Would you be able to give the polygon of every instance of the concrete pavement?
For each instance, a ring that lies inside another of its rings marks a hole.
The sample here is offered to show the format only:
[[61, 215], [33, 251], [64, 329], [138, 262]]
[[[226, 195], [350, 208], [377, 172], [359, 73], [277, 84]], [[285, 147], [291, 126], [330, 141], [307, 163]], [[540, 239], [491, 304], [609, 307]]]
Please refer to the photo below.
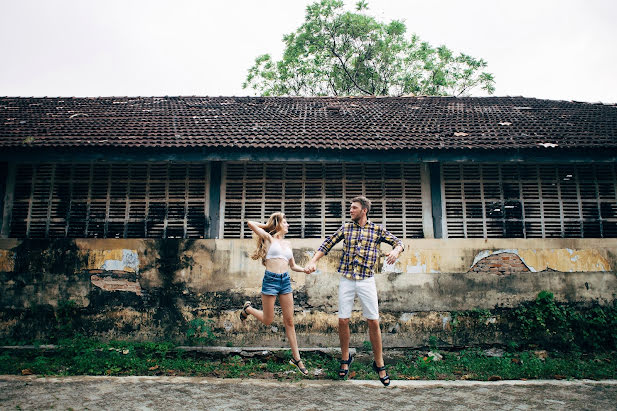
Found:
[[403, 410], [467, 410], [471, 409], [492, 410], [617, 410], [617, 380], [595, 381], [586, 380], [566, 381], [547, 380], [483, 382], [471, 381], [393, 381], [391, 388], [383, 388], [378, 381], [318, 381], [304, 380], [296, 382], [252, 379], [225, 379], [190, 377], [96, 377], [90, 376], [68, 377], [0, 376], [0, 409], [16, 409], [163, 410], [253, 410], [257, 409], [278, 410], [386, 409]]

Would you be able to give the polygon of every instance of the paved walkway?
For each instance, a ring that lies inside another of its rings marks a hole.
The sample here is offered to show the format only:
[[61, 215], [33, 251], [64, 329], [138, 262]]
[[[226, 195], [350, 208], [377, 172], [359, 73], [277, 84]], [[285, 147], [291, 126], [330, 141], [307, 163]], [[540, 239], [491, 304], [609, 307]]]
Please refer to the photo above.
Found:
[[272, 380], [228, 379], [185, 377], [61, 377], [39, 378], [32, 376], [0, 376], [0, 409], [15, 409], [164, 410], [254, 410], [258, 409], [277, 410], [385, 409], [404, 410], [526, 410], [617, 410], [617, 380], [599, 381], [510, 381], [488, 382], [460, 381], [394, 381], [389, 389], [383, 388], [378, 381], [316, 381], [280, 382]]

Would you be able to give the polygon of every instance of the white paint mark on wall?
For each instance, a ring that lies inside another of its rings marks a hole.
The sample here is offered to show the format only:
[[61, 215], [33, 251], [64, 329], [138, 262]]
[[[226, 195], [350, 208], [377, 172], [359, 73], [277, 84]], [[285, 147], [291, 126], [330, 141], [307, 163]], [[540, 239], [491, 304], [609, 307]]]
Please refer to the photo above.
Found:
[[122, 256], [122, 260], [114, 260], [110, 259], [105, 261], [101, 269], [109, 271], [115, 270], [124, 271], [128, 271], [127, 268], [134, 270], [137, 274], [139, 271], [139, 258], [136, 251], [134, 250], [123, 249]]
[[384, 273], [402, 273], [403, 271], [397, 266], [397, 262], [396, 261], [392, 264], [388, 264], [384, 258], [384, 260], [381, 272]]
[[451, 320], [451, 317], [449, 316], [443, 316], [442, 319], [442, 326], [443, 330], [447, 330], [446, 329]]
[[139, 270], [139, 257], [136, 251], [132, 250], [123, 249], [123, 261], [127, 267], [133, 268], [136, 272], [140, 271]]
[[[407, 265], [406, 270], [406, 272], [410, 274], [425, 273], [426, 271], [426, 264], [418, 264], [414, 265]], [[434, 270], [431, 271], [434, 272]]]
[[405, 323], [411, 320], [416, 314], [414, 313], [405, 313], [401, 314], [399, 321], [403, 323]]

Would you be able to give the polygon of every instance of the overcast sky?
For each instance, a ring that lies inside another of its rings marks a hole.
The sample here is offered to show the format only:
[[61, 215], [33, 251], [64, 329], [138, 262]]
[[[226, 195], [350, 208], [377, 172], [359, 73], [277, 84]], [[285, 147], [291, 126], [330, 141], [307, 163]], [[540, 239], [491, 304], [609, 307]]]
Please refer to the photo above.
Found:
[[[283, 51], [282, 37], [302, 24], [308, 0], [229, 0], [225, 1], [195, 0], [0, 0], [0, 96], [129, 96], [178, 95], [241, 96], [252, 95], [252, 91], [241, 89], [247, 70], [259, 54], [270, 53], [277, 59]], [[516, 1], [480, 0], [399, 0], [369, 0], [370, 13], [381, 20], [403, 19], [409, 31], [435, 46], [443, 44], [454, 50], [485, 59], [496, 80], [496, 95], [612, 103], [617, 103], [617, 0], [520, 0]]]

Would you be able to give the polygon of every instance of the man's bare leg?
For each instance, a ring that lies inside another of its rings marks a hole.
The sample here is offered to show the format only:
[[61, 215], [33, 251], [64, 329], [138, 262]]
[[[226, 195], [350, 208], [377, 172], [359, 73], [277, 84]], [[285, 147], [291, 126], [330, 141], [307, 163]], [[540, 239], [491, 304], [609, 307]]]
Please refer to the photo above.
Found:
[[[383, 354], [382, 349], [382, 341], [379, 320], [373, 320], [369, 319], [368, 322], [369, 331], [369, 335], [372, 347], [375, 362], [378, 367], [384, 366]], [[386, 371], [379, 371], [379, 375], [382, 379], [386, 375]]]
[[[341, 349], [341, 360], [349, 360], [349, 345], [350, 339], [349, 318], [339, 318], [339, 326], [338, 328], [340, 345]], [[341, 369], [348, 370], [350, 366], [347, 364], [341, 364]]]

